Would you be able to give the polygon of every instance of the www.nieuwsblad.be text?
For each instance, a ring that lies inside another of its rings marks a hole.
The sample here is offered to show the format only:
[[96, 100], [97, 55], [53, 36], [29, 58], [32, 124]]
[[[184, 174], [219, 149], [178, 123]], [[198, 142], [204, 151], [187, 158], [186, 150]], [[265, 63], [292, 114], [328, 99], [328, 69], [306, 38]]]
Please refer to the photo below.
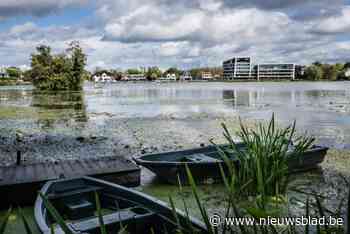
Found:
[[215, 227], [222, 226], [242, 226], [240, 225], [249, 226], [257, 225], [260, 226], [267, 226], [271, 225], [278, 226], [286, 226], [290, 225], [297, 226], [304, 226], [308, 225], [315, 226], [320, 225], [318, 226], [323, 226], [327, 225], [332, 226], [341, 226], [345, 224], [343, 218], [337, 218], [329, 216], [330, 217], [322, 217], [318, 218], [309, 216], [307, 217], [303, 216], [299, 217], [272, 217], [268, 216], [267, 218], [261, 218], [257, 219], [250, 217], [226, 217], [224, 218], [217, 214], [213, 214], [215, 215], [210, 216], [209, 220], [211, 225]]

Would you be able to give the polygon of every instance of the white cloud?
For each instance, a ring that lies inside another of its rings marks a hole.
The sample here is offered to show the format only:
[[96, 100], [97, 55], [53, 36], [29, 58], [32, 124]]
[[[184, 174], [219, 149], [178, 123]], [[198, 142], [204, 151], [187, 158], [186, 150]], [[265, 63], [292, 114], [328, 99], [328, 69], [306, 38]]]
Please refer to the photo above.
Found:
[[201, 28], [201, 22], [204, 16], [204, 14], [200, 11], [192, 11], [186, 14], [181, 15], [171, 14], [169, 11], [157, 8], [153, 5], [146, 5], [139, 8], [127, 15], [116, 19], [107, 24], [105, 28], [105, 36], [107, 40], [116, 40], [126, 42], [153, 41], [159, 41], [180, 40], [190, 36]]
[[9, 33], [12, 34], [18, 35], [26, 33], [32, 33], [39, 29], [38, 28], [33, 22], [26, 22], [25, 24], [19, 25], [15, 25], [15, 26], [11, 28]]
[[346, 6], [341, 10], [341, 14], [340, 15], [336, 15], [328, 18], [322, 19], [316, 24], [313, 30], [314, 32], [322, 34], [332, 34], [349, 32], [350, 28], [350, 6]]
[[[343, 6], [338, 12], [333, 14], [333, 6], [325, 4], [326, 0], [318, 0], [318, 9], [308, 7], [316, 5], [311, 0], [294, 2], [288, 1], [278, 7], [273, 1], [252, 0], [247, 2], [239, 0], [226, 1], [222, 0], [151, 0], [147, 1], [135, 0], [124, 1], [104, 0], [96, 0], [96, 12], [91, 18], [92, 22], [97, 22], [93, 27], [80, 24], [62, 26], [52, 25], [43, 27], [39, 22], [41, 18], [22, 24], [18, 24], [7, 30], [0, 33], [0, 64], [11, 64], [18, 65], [29, 64], [30, 55], [38, 44], [45, 43], [51, 46], [56, 53], [65, 49], [69, 41], [80, 40], [84, 49], [88, 55], [88, 66], [91, 71], [97, 66], [111, 68], [123, 68], [158, 65], [163, 68], [171, 66], [178, 66], [182, 68], [187, 68], [194, 66], [220, 65], [223, 60], [233, 56], [246, 55], [253, 56], [255, 61], [261, 62], [284, 61], [288, 62], [307, 63], [317, 60], [327, 60], [331, 61], [350, 59], [349, 53], [350, 41], [344, 35], [350, 27], [350, 8]], [[3, 9], [16, 9], [28, 6], [36, 15], [40, 15], [39, 9], [46, 9], [46, 13], [86, 2], [78, 0], [50, 1], [40, 0], [35, 2], [22, 0], [21, 4], [4, 1], [0, 1], [0, 16]], [[296, 17], [290, 8], [296, 5], [304, 10]], [[308, 10], [317, 11], [317, 17], [311, 17], [303, 21]], [[340, 0], [335, 0], [338, 7]], [[343, 37], [339, 38], [340, 33]]]
[[0, 19], [5, 19], [10, 17], [14, 17], [20, 15], [29, 15], [40, 16], [47, 15], [54, 12], [61, 10], [67, 7], [78, 6], [82, 6], [88, 3], [88, 0], [31, 0], [0, 0]]

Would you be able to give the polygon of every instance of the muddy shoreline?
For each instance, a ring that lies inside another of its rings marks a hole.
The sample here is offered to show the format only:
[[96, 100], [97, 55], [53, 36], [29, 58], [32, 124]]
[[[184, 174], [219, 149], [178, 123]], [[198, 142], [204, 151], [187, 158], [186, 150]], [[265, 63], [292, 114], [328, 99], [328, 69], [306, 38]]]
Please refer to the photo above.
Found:
[[[67, 160], [92, 157], [117, 156], [129, 158], [148, 153], [154, 153], [198, 147], [208, 145], [211, 137], [218, 143], [223, 143], [221, 123], [224, 122], [234, 133], [239, 127], [238, 115], [242, 117], [245, 123], [252, 126], [256, 123], [270, 118], [275, 111], [279, 124], [284, 126], [297, 119], [297, 128], [302, 135], [306, 130], [317, 138], [317, 143], [331, 147], [320, 170], [291, 176], [291, 185], [310, 194], [316, 193], [323, 196], [322, 202], [329, 208], [336, 208], [347, 194], [348, 185], [344, 178], [350, 181], [350, 131], [347, 114], [349, 110], [348, 92], [334, 84], [330, 86], [337, 91], [328, 90], [330, 84], [321, 83], [318, 91], [292, 88], [277, 84], [252, 84], [254, 88], [237, 83], [238, 88], [234, 91], [226, 84], [210, 84], [204, 88], [197, 84], [189, 84], [185, 88], [178, 85], [150, 85], [119, 86], [94, 89], [87, 87], [83, 94], [75, 93], [70, 96], [63, 94], [50, 96], [35, 95], [29, 90], [19, 87], [15, 89], [0, 93], [0, 166], [15, 164], [17, 150], [21, 150], [26, 164], [39, 162]], [[166, 185], [146, 169], [142, 168], [141, 186], [134, 188], [168, 202], [170, 194], [178, 207], [182, 208], [182, 197], [184, 197], [192, 214], [200, 216], [189, 187], [184, 187], [182, 191], [176, 186]], [[201, 198], [210, 213], [222, 212], [224, 205], [224, 187], [219, 184], [199, 186]], [[305, 206], [301, 201], [305, 201], [307, 195], [297, 193], [290, 190], [287, 197], [292, 201], [294, 214], [303, 214]], [[15, 144], [16, 130], [24, 136], [21, 144]], [[29, 207], [26, 211], [30, 215], [33, 209]]]
[[[209, 138], [215, 138], [219, 141], [222, 140], [220, 123], [224, 122], [231, 126], [238, 126], [237, 119], [233, 120], [219, 119], [192, 119], [188, 120], [162, 119], [105, 119], [103, 124], [96, 124], [88, 126], [76, 124], [74, 131], [64, 127], [46, 131], [36, 127], [17, 130], [16, 129], [0, 128], [0, 165], [6, 166], [15, 162], [15, 155], [17, 150], [21, 151], [24, 157], [26, 163], [33, 163], [43, 161], [54, 161], [76, 159], [88, 157], [117, 156], [122, 156], [128, 158], [147, 153], [154, 153], [209, 145]], [[20, 144], [16, 143], [15, 139], [16, 131], [19, 131], [23, 137]]]

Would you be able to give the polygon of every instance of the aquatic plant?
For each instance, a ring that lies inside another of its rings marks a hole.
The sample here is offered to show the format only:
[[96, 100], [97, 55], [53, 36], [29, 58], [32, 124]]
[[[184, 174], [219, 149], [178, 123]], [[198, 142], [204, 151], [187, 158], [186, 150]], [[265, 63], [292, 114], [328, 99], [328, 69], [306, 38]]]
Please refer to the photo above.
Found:
[[[246, 127], [240, 119], [240, 129], [237, 135], [239, 138], [239, 143], [235, 142], [230, 132], [224, 123], [222, 124], [223, 130], [223, 134], [229, 146], [225, 148], [217, 145], [211, 140], [212, 143], [216, 146], [218, 151], [225, 162], [226, 169], [222, 171], [222, 177], [226, 179], [234, 191], [241, 195], [255, 196], [259, 195], [263, 197], [268, 196], [279, 196], [284, 194], [286, 190], [288, 182], [288, 157], [297, 157], [303, 154], [312, 144], [315, 139], [305, 136], [295, 137], [295, 122], [290, 126], [283, 128], [276, 127], [275, 119], [273, 114], [271, 119], [268, 124], [259, 123], [256, 129]], [[242, 142], [245, 147], [238, 147]]]
[[9, 208], [9, 209], [6, 213], [1, 223], [0, 224], [0, 234], [3, 234], [5, 231], [9, 218], [11, 214], [12, 208]]
[[[50, 202], [48, 198], [43, 194], [40, 192], [39, 191], [39, 195], [43, 201], [43, 203], [46, 208], [48, 212], [53, 218], [60, 227], [64, 232], [64, 233], [69, 234], [73, 234], [73, 233], [69, 227], [66, 224], [63, 218], [56, 209]], [[52, 230], [52, 227], [51, 228]]]
[[[66, 234], [73, 234], [73, 233], [67, 225], [62, 217], [55, 208], [50, 202], [46, 196], [41, 193], [39, 193], [40, 196], [43, 200], [43, 202], [46, 208], [55, 221]], [[104, 223], [102, 213], [101, 205], [98, 193], [95, 193], [96, 211], [99, 223], [100, 231], [101, 234], [108, 234], [106, 225]], [[125, 227], [121, 227], [121, 229], [117, 232], [118, 234], [127, 233], [126, 229], [126, 225]], [[51, 228], [51, 233], [54, 233], [54, 229], [52, 225]]]
[[33, 231], [32, 231], [28, 221], [25, 217], [25, 216], [21, 208], [22, 207], [18, 207], [18, 211], [24, 225], [26, 233], [29, 234], [33, 234]]
[[[224, 135], [230, 145], [229, 149], [216, 145], [225, 163], [225, 167], [220, 165], [220, 169], [226, 192], [226, 199], [223, 207], [225, 210], [221, 217], [221, 221], [227, 218], [235, 218], [249, 217], [259, 221], [260, 218], [275, 217], [280, 217], [281, 208], [289, 206], [288, 199], [284, 199], [288, 182], [288, 157], [297, 157], [310, 147], [314, 139], [305, 136], [299, 137], [295, 137], [295, 122], [286, 128], [282, 129], [277, 129], [275, 125], [274, 115], [268, 125], [258, 125], [258, 130], [247, 129], [241, 122], [241, 128], [238, 135], [243, 143], [248, 146], [242, 151], [234, 141], [225, 125], [223, 123]], [[190, 170], [186, 164], [186, 168], [189, 184], [203, 220], [210, 233], [217, 233], [268, 234], [287, 233], [292, 234], [303, 233], [307, 234], [314, 230], [318, 234], [329, 233], [350, 233], [345, 227], [316, 226], [316, 230], [311, 229], [309, 223], [301, 228], [293, 225], [287, 226], [259, 225], [256, 224], [248, 226], [242, 224], [228, 226], [223, 223], [213, 226], [209, 215], [202, 201], [198, 195], [198, 190]], [[332, 212], [322, 204], [318, 195], [314, 194], [312, 197], [313, 203], [308, 196], [305, 203], [305, 217], [313, 216], [318, 217], [324, 217], [329, 216], [329, 214], [341, 217], [340, 207], [337, 212]], [[350, 187], [347, 208], [347, 219], [349, 224], [350, 218]], [[247, 200], [247, 194], [250, 198], [249, 205], [242, 205], [242, 194]], [[238, 154], [238, 167], [236, 162], [232, 161], [232, 156]], [[293, 139], [295, 144], [292, 148], [290, 145]], [[341, 201], [339, 207], [343, 206], [343, 201]]]
[[[348, 197], [346, 215], [347, 220], [344, 226], [330, 226], [326, 224], [322, 226], [318, 225], [312, 229], [310, 224], [298, 227], [294, 225], [280, 226], [254, 224], [249, 226], [241, 224], [233, 225], [225, 225], [223, 220], [226, 218], [244, 218], [249, 217], [258, 221], [260, 218], [279, 217], [278, 212], [275, 213], [267, 207], [272, 203], [276, 203], [276, 200], [262, 200], [266, 203], [263, 206], [259, 205], [255, 202], [251, 202], [251, 205], [246, 207], [239, 204], [240, 199], [236, 193], [232, 192], [232, 187], [225, 183], [227, 198], [224, 205], [225, 211], [221, 218], [222, 222], [217, 225], [212, 225], [211, 219], [202, 201], [198, 195], [198, 190], [190, 170], [186, 165], [187, 175], [189, 179], [189, 184], [190, 186], [197, 205], [201, 212], [201, 217], [208, 229], [209, 233], [217, 234], [220, 233], [224, 234], [228, 233], [257, 234], [277, 234], [281, 233], [296, 234], [307, 234], [311, 233], [324, 234], [331, 234], [335, 233], [340, 234], [349, 234], [350, 232], [349, 226], [350, 214], [350, 186], [348, 190]], [[318, 195], [314, 193], [311, 197], [307, 197], [305, 203], [305, 210], [304, 217], [312, 217], [316, 218], [327, 217], [330, 215], [335, 218], [342, 218], [340, 210], [334, 212], [326, 208], [322, 203]], [[345, 204], [341, 201], [339, 205], [339, 208]], [[254, 201], [259, 200], [257, 196]], [[287, 207], [289, 204], [285, 204]]]

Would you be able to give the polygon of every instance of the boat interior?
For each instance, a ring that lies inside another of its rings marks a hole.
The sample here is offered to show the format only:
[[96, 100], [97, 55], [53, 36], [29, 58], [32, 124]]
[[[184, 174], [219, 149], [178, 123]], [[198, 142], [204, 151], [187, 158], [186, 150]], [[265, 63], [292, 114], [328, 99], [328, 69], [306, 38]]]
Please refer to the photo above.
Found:
[[[50, 188], [47, 194], [49, 200], [66, 222], [71, 229], [78, 233], [100, 233], [100, 229], [99, 222], [96, 210], [96, 204], [95, 193], [98, 193], [104, 222], [109, 233], [116, 233], [120, 230], [124, 229], [130, 233], [174, 233], [171, 231], [176, 229], [174, 223], [146, 208], [138, 203], [124, 197], [118, 196], [117, 192], [112, 193], [110, 189], [93, 184], [89, 184], [85, 179], [78, 179], [59, 183], [54, 183]], [[54, 224], [53, 218], [48, 215], [46, 221], [49, 225]]]
[[[209, 146], [207, 147], [190, 150], [186, 150], [166, 153], [154, 154], [146, 155], [141, 157], [142, 160], [153, 162], [174, 162], [193, 163], [220, 162], [222, 161], [222, 157], [215, 146]], [[235, 150], [231, 149], [227, 146], [221, 146], [220, 148], [225, 151], [227, 156], [232, 160], [238, 160], [236, 155]], [[324, 147], [313, 145], [309, 148], [308, 152], [323, 149]], [[246, 148], [242, 145], [238, 145], [243, 152]], [[291, 145], [289, 147], [289, 151], [293, 151], [291, 150], [295, 147]]]
[[[143, 160], [150, 161], [159, 161], [176, 162], [197, 163], [204, 162], [202, 163], [209, 162], [221, 162], [222, 158], [215, 147], [211, 146], [207, 147], [193, 150], [187, 150], [168, 153], [165, 153], [148, 155], [141, 157]], [[226, 155], [231, 155], [232, 159], [234, 158], [234, 154], [228, 154]], [[227, 151], [228, 149], [223, 148]]]

